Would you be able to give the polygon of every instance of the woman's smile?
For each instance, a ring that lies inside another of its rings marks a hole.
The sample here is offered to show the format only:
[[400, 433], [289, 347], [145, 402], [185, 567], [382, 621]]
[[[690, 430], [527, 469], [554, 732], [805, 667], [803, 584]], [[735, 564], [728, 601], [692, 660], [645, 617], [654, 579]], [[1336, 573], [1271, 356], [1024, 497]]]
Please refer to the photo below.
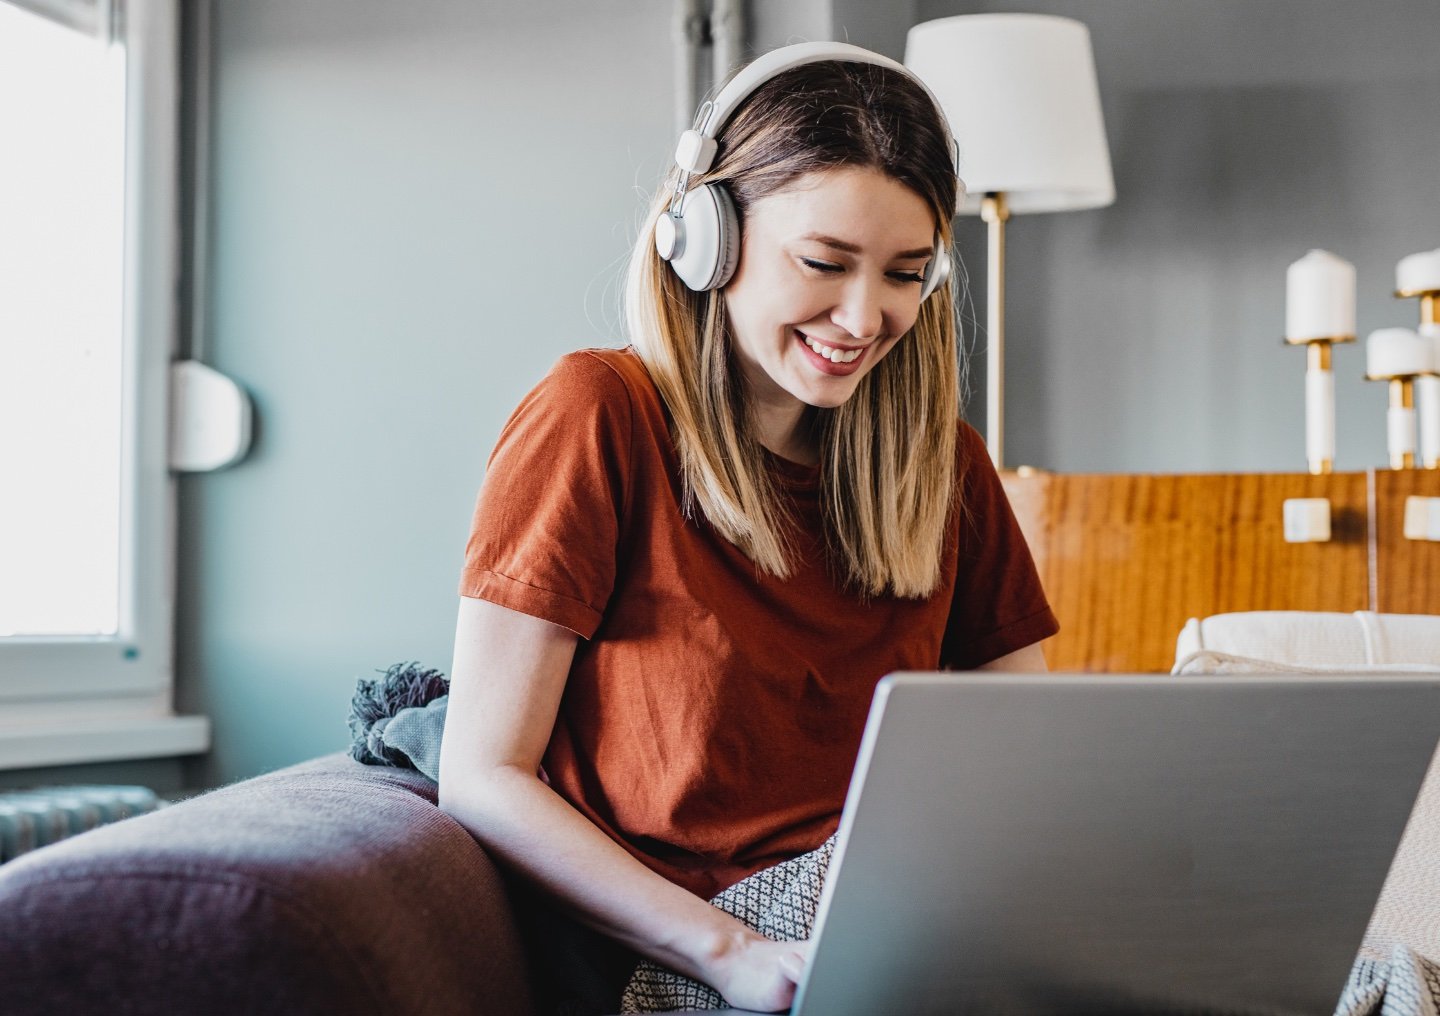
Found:
[[797, 329], [795, 334], [817, 369], [826, 374], [839, 377], [847, 376], [860, 370], [870, 346], [852, 347], [828, 344], [807, 335]]

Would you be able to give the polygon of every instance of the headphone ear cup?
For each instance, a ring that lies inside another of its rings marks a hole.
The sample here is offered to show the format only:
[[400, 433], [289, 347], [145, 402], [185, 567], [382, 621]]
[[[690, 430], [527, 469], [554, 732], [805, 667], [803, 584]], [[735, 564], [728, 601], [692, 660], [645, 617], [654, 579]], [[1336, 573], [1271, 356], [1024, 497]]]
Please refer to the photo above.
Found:
[[714, 184], [696, 187], [685, 194], [682, 215], [675, 220], [682, 238], [678, 250], [668, 261], [681, 280], [693, 291], [707, 291], [722, 285], [733, 272], [738, 253], [736, 216], [733, 203], [722, 185]]
[[947, 282], [950, 274], [951, 265], [949, 253], [942, 241], [937, 240], [934, 254], [922, 289], [921, 298], [922, 303], [938, 289]]
[[737, 268], [740, 254], [740, 228], [738, 216], [733, 199], [726, 188], [722, 185], [717, 184], [710, 187], [717, 199], [720, 225], [718, 241], [719, 247], [719, 261], [717, 274], [713, 283], [709, 288], [718, 289], [727, 284], [733, 276]]

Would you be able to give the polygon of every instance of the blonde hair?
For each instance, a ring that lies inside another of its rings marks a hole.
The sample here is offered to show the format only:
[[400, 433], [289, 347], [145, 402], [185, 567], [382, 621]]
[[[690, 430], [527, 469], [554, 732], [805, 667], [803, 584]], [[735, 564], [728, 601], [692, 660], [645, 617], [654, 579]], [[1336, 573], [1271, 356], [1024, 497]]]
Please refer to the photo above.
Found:
[[[959, 367], [952, 294], [943, 285], [921, 307], [916, 323], [859, 383], [851, 398], [834, 409], [809, 408], [805, 416], [820, 447], [822, 508], [831, 570], [838, 579], [864, 596], [926, 597], [938, 587], [947, 524], [961, 507], [956, 491]], [[785, 579], [791, 574], [792, 522], [771, 480], [765, 450], [753, 434], [748, 394], [734, 355], [721, 291], [691, 292], [655, 251], [653, 225], [668, 204], [679, 173], [673, 168], [651, 204], [631, 257], [625, 293], [626, 329], [670, 413], [672, 436], [679, 454], [686, 512], [693, 515], [696, 504], [713, 528], [745, 553], [761, 572]], [[905, 74], [884, 67], [830, 61], [796, 67], [772, 79], [751, 95], [721, 132], [717, 163], [698, 183], [726, 183], [741, 220], [752, 201], [783, 189], [808, 173], [846, 166], [874, 167], [914, 190], [934, 211], [939, 237], [948, 249], [957, 188], [946, 129], [925, 91]]]

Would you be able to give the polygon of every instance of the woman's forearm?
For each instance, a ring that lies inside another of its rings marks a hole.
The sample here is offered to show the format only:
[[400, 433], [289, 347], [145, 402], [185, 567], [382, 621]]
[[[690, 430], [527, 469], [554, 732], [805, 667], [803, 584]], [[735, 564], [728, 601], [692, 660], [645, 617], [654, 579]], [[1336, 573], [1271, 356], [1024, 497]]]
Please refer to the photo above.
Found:
[[582, 922], [660, 964], [712, 985], [719, 979], [726, 960], [760, 936], [735, 919], [645, 867], [532, 774], [513, 767], [500, 767], [460, 785], [441, 779], [440, 806], [473, 834], [498, 860], [556, 896]]

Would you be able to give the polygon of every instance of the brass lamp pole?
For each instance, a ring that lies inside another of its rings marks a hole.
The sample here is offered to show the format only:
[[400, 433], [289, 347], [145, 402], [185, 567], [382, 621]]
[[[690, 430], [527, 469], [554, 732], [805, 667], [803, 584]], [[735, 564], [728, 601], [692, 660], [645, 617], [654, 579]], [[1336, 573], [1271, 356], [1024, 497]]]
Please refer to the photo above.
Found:
[[1004, 272], [1005, 254], [1005, 227], [1010, 215], [1005, 192], [986, 193], [981, 205], [981, 217], [987, 223], [988, 239], [987, 270], [987, 371], [986, 402], [987, 412], [986, 435], [987, 447], [997, 470], [1003, 467], [1004, 394], [1003, 390], [1004, 364], [1005, 286]]

